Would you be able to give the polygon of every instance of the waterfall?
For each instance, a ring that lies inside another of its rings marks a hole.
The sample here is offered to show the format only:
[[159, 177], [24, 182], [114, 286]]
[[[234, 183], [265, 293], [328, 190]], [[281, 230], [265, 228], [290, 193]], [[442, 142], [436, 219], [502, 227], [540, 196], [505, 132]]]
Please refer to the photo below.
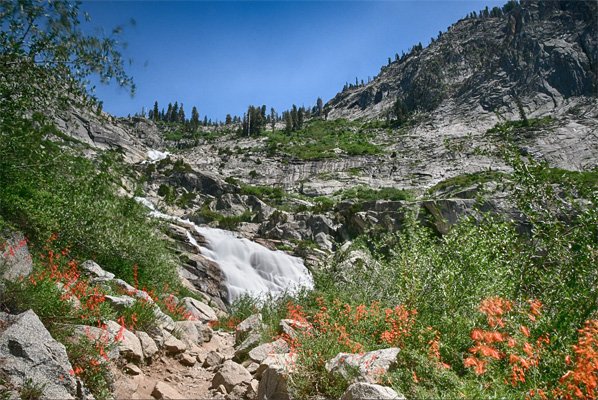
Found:
[[237, 237], [233, 232], [201, 226], [201, 227], [188, 220], [165, 214], [156, 210], [154, 205], [147, 199], [136, 197], [136, 200], [150, 208], [152, 216], [171, 220], [175, 220], [190, 226], [206, 239], [209, 248], [200, 246], [188, 231], [187, 236], [192, 244], [198, 248], [202, 255], [219, 265], [223, 273], [228, 291], [228, 299], [230, 303], [245, 293], [249, 293], [257, 295], [268, 292], [275, 294], [303, 287], [313, 288], [313, 280], [301, 258], [291, 256], [281, 251], [272, 251], [261, 245], [244, 238]]

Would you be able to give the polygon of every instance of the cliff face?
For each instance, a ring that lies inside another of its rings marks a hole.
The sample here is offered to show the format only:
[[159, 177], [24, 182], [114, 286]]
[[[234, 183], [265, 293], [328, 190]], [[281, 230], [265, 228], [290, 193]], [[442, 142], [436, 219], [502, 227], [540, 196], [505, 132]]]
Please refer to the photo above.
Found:
[[508, 117], [518, 115], [517, 98], [521, 100], [527, 113], [542, 115], [548, 113], [575, 97], [596, 95], [598, 48], [596, 43], [598, 10], [597, 2], [565, 1], [533, 2], [521, 3], [499, 17], [464, 19], [451, 26], [446, 33], [422, 50], [414, 50], [406, 56], [382, 68], [381, 72], [370, 84], [351, 88], [340, 93], [325, 106], [329, 109], [329, 118], [368, 119], [383, 119], [396, 100], [402, 100], [410, 111], [428, 112], [441, 111], [447, 124], [454, 117], [470, 114], [493, 114], [495, 110]]

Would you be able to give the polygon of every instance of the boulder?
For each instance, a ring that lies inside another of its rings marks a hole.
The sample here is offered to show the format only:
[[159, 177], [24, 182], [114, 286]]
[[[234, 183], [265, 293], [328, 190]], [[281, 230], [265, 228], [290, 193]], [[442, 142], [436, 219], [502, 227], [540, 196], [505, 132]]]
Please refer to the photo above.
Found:
[[288, 384], [288, 376], [296, 370], [294, 364], [296, 358], [296, 354], [290, 354], [278, 355], [274, 354], [267, 357], [256, 372], [256, 376], [260, 379], [257, 397], [259, 399], [266, 399], [287, 400], [293, 398], [292, 392]]
[[357, 382], [350, 385], [340, 398], [340, 400], [350, 400], [389, 399], [406, 399], [401, 395], [399, 394], [391, 388], [375, 384], [361, 382]]
[[177, 331], [180, 332], [181, 339], [189, 348], [195, 346], [200, 346], [204, 343], [201, 327], [202, 324], [196, 321], [177, 321], [175, 323]]
[[204, 367], [208, 368], [217, 366], [223, 363], [224, 359], [224, 357], [217, 352], [212, 350], [206, 355], [205, 360], [203, 364]]
[[28, 248], [27, 240], [25, 238], [22, 233], [13, 233], [6, 238], [5, 242], [0, 244], [0, 280], [15, 281], [23, 276], [27, 276], [32, 272], [33, 268], [32, 260]]
[[190, 366], [190, 367], [196, 364], [197, 360], [196, 357], [194, 357], [189, 354], [185, 353], [181, 359], [180, 361], [181, 363], [182, 364], [186, 366]]
[[140, 331], [136, 331], [135, 333], [139, 340], [140, 341], [144, 357], [147, 363], [159, 350], [155, 342], [146, 332]]
[[302, 322], [292, 319], [280, 319], [279, 325], [282, 330], [282, 332], [292, 338], [296, 337], [297, 333], [297, 330], [310, 330], [310, 326], [307, 322]]
[[105, 295], [105, 301], [116, 311], [122, 311], [127, 308], [132, 306], [136, 300], [128, 296], [117, 296]]
[[94, 278], [100, 278], [108, 280], [114, 279], [115, 275], [102, 269], [98, 264], [91, 260], [87, 260], [81, 264], [81, 269], [83, 273], [89, 277]]
[[118, 349], [121, 356], [129, 360], [137, 362], [142, 361], [144, 356], [140, 341], [136, 335], [127, 329], [123, 327], [114, 321], [108, 321], [107, 326], [108, 330], [114, 337], [118, 344]]
[[254, 348], [260, 344], [262, 335], [260, 331], [251, 331], [245, 339], [237, 348], [235, 352], [235, 358], [240, 361], [242, 361], [246, 359], [250, 351]]
[[248, 384], [251, 382], [252, 378], [251, 374], [242, 366], [230, 360], [226, 360], [222, 365], [212, 380], [212, 387], [216, 388], [222, 385], [226, 388], [227, 392], [231, 392], [235, 386], [243, 384]]
[[177, 390], [168, 384], [164, 382], [157, 382], [152, 391], [151, 395], [156, 399], [182, 399], [185, 397], [180, 394]]
[[181, 299], [181, 304], [186, 311], [187, 311], [194, 317], [200, 321], [204, 322], [217, 321], [218, 319], [213, 309], [209, 306], [203, 303], [198, 300], [188, 297]]
[[64, 399], [71, 399], [79, 397], [78, 388], [78, 383], [70, 373], [73, 368], [70, 363], [64, 346], [53, 339], [37, 316], [31, 309], [19, 315], [12, 315], [0, 312], [0, 324], [2, 328], [0, 335], [0, 371], [3, 376], [11, 385], [21, 388], [28, 384], [40, 388], [41, 392], [41, 398]]
[[352, 383], [359, 382], [376, 383], [376, 380], [383, 374], [388, 372], [397, 366], [397, 358], [400, 348], [388, 348], [362, 354], [340, 353], [334, 358], [326, 363], [326, 368], [332, 377], [340, 377]]
[[165, 332], [163, 346], [169, 353], [176, 354], [184, 352], [188, 347], [180, 340], [171, 334]]
[[284, 354], [289, 352], [290, 348], [287, 342], [283, 339], [279, 339], [274, 342], [263, 344], [254, 348], [250, 350], [248, 354], [250, 359], [258, 363], [260, 363], [266, 359], [270, 354]]
[[244, 320], [240, 323], [238, 325], [236, 329], [235, 336], [236, 343], [240, 343], [244, 341], [251, 331], [262, 330], [263, 326], [262, 319], [262, 315], [259, 313], [252, 315]]
[[201, 324], [199, 327], [200, 331], [201, 329], [202, 337], [204, 342], [208, 342], [212, 339], [213, 335], [213, 331], [211, 327], [207, 324]]

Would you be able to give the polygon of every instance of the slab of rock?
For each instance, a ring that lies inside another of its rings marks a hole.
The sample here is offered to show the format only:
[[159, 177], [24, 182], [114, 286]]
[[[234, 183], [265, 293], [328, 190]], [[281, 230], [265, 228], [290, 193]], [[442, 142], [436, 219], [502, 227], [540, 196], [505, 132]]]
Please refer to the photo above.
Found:
[[181, 300], [181, 304], [185, 310], [189, 312], [192, 316], [199, 320], [204, 322], [217, 321], [218, 319], [215, 312], [211, 307], [200, 301], [189, 297], [186, 297]]
[[329, 372], [331, 376], [340, 377], [352, 383], [359, 382], [375, 383], [380, 376], [396, 367], [397, 363], [397, 358], [400, 348], [388, 348], [362, 354], [340, 353], [334, 358], [326, 363], [326, 368]]
[[248, 354], [250, 359], [254, 361], [259, 364], [267, 358], [271, 354], [284, 354], [289, 352], [290, 348], [287, 342], [283, 339], [279, 339], [273, 342], [260, 345], [250, 350]]
[[151, 394], [155, 399], [171, 399], [175, 400], [180, 399], [184, 399], [183, 395], [170, 385], [164, 382], [157, 382]]
[[169, 353], [176, 354], [181, 353], [185, 351], [188, 347], [183, 342], [172, 335], [166, 332], [165, 333], [163, 346]]
[[201, 327], [202, 323], [195, 321], [176, 321], [175, 325], [181, 335], [181, 340], [190, 347], [195, 346], [200, 346], [204, 343]]
[[136, 331], [135, 333], [139, 340], [140, 341], [144, 357], [146, 361], [150, 360], [159, 350], [157, 346], [155, 341], [145, 332], [141, 331]]
[[95, 278], [102, 278], [106, 280], [110, 280], [114, 279], [115, 275], [102, 269], [98, 264], [91, 260], [87, 260], [81, 264], [81, 269], [84, 274], [90, 277]]
[[257, 379], [260, 379], [265, 371], [270, 368], [278, 369], [282, 370], [286, 372], [291, 372], [295, 370], [295, 362], [297, 358], [297, 353], [287, 353], [285, 354], [271, 354], [264, 360], [262, 362], [257, 369], [254, 374]]
[[192, 355], [185, 353], [181, 359], [180, 361], [181, 363], [182, 364], [186, 366], [191, 366], [195, 365], [197, 361], [196, 357], [193, 357]]
[[242, 383], [248, 384], [251, 382], [252, 378], [251, 374], [241, 365], [227, 359], [222, 365], [212, 380], [212, 387], [216, 388], [222, 385], [226, 388], [227, 392], [231, 392], [235, 386], [241, 385]]
[[33, 270], [33, 266], [31, 257], [25, 237], [20, 233], [13, 233], [7, 238], [3, 244], [0, 238], [0, 245], [2, 245], [0, 253], [0, 280], [14, 281], [30, 274]]
[[114, 340], [116, 340], [118, 344], [118, 349], [121, 356], [131, 361], [138, 362], [142, 360], [144, 356], [140, 341], [136, 335], [116, 322], [114, 321], [108, 321], [107, 326], [109, 332], [114, 335]]
[[401, 395], [400, 395], [391, 388], [375, 384], [361, 382], [357, 382], [350, 385], [340, 398], [340, 400], [367, 400], [371, 399], [390, 400], [406, 399]]
[[236, 343], [241, 343], [248, 336], [251, 331], [258, 331], [262, 330], [263, 326], [262, 319], [262, 315], [259, 313], [250, 316], [240, 323], [238, 325], [236, 329], [235, 336]]
[[208, 342], [212, 339], [213, 335], [213, 331], [211, 327], [207, 324], [202, 324], [201, 323], [200, 328], [204, 342]]
[[116, 311], [122, 311], [127, 308], [133, 306], [135, 300], [128, 296], [117, 296], [105, 295], [104, 297], [106, 302]]
[[224, 361], [224, 357], [217, 352], [215, 351], [210, 351], [206, 356], [203, 365], [205, 368], [214, 367], [223, 363]]
[[125, 365], [124, 370], [127, 373], [131, 375], [138, 375], [142, 374], [142, 372], [140, 368], [136, 365], [131, 363], [127, 363], [129, 364]]
[[263, 372], [259, 383], [257, 397], [259, 399], [265, 399], [288, 400], [293, 397], [290, 389], [288, 385], [288, 377], [289, 372], [285, 368], [269, 367]]
[[242, 361], [246, 359], [249, 353], [252, 349], [260, 344], [262, 335], [260, 331], [251, 331], [249, 334], [237, 348], [235, 352], [235, 358], [240, 361]]
[[23, 387], [29, 379], [33, 385], [41, 388], [41, 398], [64, 399], [72, 399], [78, 397], [77, 382], [69, 373], [73, 368], [70, 363], [64, 346], [53, 339], [37, 316], [31, 309], [19, 315], [12, 315], [0, 312], [0, 320], [3, 331], [0, 336], [0, 371], [11, 384], [17, 387]]
[[310, 324], [302, 322], [292, 319], [282, 319], [279, 323], [280, 328], [281, 328], [283, 333], [287, 334], [289, 337], [293, 338], [297, 336], [297, 331], [306, 330], [310, 330]]

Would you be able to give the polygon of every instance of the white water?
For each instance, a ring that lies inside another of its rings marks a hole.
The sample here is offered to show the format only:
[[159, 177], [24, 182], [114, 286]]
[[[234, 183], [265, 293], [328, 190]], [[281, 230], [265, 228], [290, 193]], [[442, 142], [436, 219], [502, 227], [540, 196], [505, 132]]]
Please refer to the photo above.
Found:
[[291, 256], [281, 251], [272, 251], [263, 246], [244, 238], [239, 238], [232, 232], [206, 227], [197, 226], [193, 222], [159, 212], [151, 202], [146, 199], [135, 197], [137, 201], [149, 207], [152, 211], [150, 215], [160, 218], [175, 220], [191, 226], [206, 239], [210, 249], [200, 246], [188, 231], [187, 235], [190, 242], [196, 246], [205, 257], [217, 263], [222, 270], [228, 290], [228, 299], [230, 303], [245, 293], [249, 293], [257, 295], [269, 292], [275, 294], [296, 289], [302, 287], [313, 287], [313, 279], [300, 258]]
[[150, 160], [150, 162], [155, 162], [160, 161], [168, 157], [171, 154], [168, 152], [162, 152], [155, 150], [150, 150], [147, 152], [147, 156]]

